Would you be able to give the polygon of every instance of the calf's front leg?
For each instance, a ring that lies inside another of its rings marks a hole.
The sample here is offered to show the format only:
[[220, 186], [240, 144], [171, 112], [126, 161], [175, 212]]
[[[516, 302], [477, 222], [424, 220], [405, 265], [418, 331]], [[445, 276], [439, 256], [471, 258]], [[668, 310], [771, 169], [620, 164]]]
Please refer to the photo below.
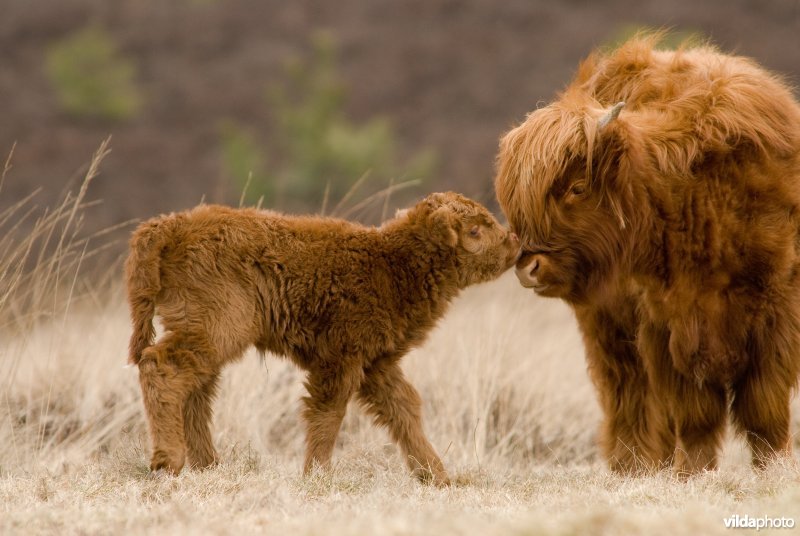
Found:
[[345, 415], [348, 402], [360, 384], [361, 370], [344, 370], [316, 369], [311, 371], [305, 384], [309, 395], [303, 399], [305, 406], [303, 416], [307, 426], [306, 451], [304, 466], [304, 475], [309, 475], [316, 466], [326, 471], [330, 469], [332, 454], [341, 424]]
[[366, 371], [365, 379], [358, 393], [359, 399], [378, 425], [387, 427], [392, 438], [399, 446], [413, 475], [421, 481], [441, 486], [448, 485], [450, 480], [442, 462], [423, 432], [422, 423], [421, 400], [415, 388], [406, 380], [401, 369], [396, 361], [388, 361], [376, 365]]

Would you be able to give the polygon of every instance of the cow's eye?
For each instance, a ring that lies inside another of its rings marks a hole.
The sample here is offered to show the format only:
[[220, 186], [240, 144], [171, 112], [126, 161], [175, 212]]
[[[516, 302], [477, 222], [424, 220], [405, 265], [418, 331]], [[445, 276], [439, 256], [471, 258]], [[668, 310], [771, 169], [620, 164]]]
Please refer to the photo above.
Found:
[[475, 225], [469, 231], [470, 236], [477, 238], [480, 234], [479, 226]]
[[586, 192], [586, 188], [584, 182], [577, 182], [572, 184], [569, 190], [569, 194], [573, 196], [581, 196]]

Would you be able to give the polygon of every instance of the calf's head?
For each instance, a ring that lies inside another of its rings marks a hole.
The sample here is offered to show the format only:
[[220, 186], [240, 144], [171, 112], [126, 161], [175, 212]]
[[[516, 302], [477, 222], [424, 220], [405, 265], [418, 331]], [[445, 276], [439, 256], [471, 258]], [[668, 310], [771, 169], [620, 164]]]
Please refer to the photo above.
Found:
[[582, 102], [571, 102], [568, 94], [554, 104], [531, 113], [524, 123], [508, 132], [501, 140], [495, 183], [497, 198], [514, 231], [521, 237], [522, 252], [516, 264], [516, 273], [522, 285], [544, 296], [560, 297], [577, 303], [595, 295], [619, 268], [628, 248], [630, 220], [633, 204], [630, 183], [629, 133], [618, 117], [624, 103], [605, 109]]
[[488, 281], [496, 278], [512, 266], [519, 255], [520, 245], [517, 235], [504, 228], [484, 206], [461, 195], [453, 192], [431, 194], [399, 217], [405, 218], [421, 232], [433, 248], [454, 253], [459, 275], [459, 286], [463, 287], [473, 284]]

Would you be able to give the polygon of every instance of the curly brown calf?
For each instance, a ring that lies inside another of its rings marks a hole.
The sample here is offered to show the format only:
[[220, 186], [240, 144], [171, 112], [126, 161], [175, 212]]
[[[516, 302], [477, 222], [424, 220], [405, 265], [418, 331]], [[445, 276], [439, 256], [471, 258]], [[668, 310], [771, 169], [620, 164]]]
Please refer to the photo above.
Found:
[[[399, 445], [412, 471], [420, 480], [446, 484], [449, 479], [441, 461], [422, 431], [420, 395], [404, 377], [398, 360], [413, 347], [420, 345], [458, 292], [469, 285], [494, 279], [513, 265], [520, 247], [517, 237], [500, 226], [484, 207], [455, 193], [433, 194], [377, 229], [331, 218], [286, 216], [267, 211], [207, 206], [146, 221], [134, 233], [126, 266], [128, 294], [134, 328], [130, 344], [130, 361], [137, 365], [153, 446], [151, 469], [179, 473], [187, 456], [192, 467], [206, 467], [218, 460], [210, 434], [211, 407], [222, 366], [239, 358], [249, 346], [290, 358], [307, 372], [304, 418], [307, 426], [306, 475], [317, 465], [327, 469], [348, 401], [355, 395], [379, 425], [385, 426]], [[155, 345], [152, 318], [158, 312], [166, 332]]]

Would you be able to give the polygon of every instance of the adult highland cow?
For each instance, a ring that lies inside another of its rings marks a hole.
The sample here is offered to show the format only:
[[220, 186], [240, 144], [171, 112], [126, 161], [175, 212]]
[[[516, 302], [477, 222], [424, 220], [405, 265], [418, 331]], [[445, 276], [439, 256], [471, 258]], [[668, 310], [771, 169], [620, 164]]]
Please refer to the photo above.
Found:
[[573, 307], [585, 342], [589, 371], [597, 388], [605, 419], [601, 436], [602, 448], [613, 470], [627, 472], [673, 463], [676, 471], [685, 474], [717, 466], [717, 453], [730, 409], [736, 427], [746, 435], [756, 467], [779, 454], [790, 454], [790, 397], [800, 370], [800, 107], [785, 84], [747, 59], [723, 54], [708, 46], [672, 51], [656, 51], [657, 37], [637, 37], [613, 52], [592, 54], [580, 67], [575, 79], [554, 103], [535, 111], [501, 139], [495, 193], [513, 228], [521, 237], [524, 254], [516, 265], [520, 282], [543, 296], [561, 297]]

